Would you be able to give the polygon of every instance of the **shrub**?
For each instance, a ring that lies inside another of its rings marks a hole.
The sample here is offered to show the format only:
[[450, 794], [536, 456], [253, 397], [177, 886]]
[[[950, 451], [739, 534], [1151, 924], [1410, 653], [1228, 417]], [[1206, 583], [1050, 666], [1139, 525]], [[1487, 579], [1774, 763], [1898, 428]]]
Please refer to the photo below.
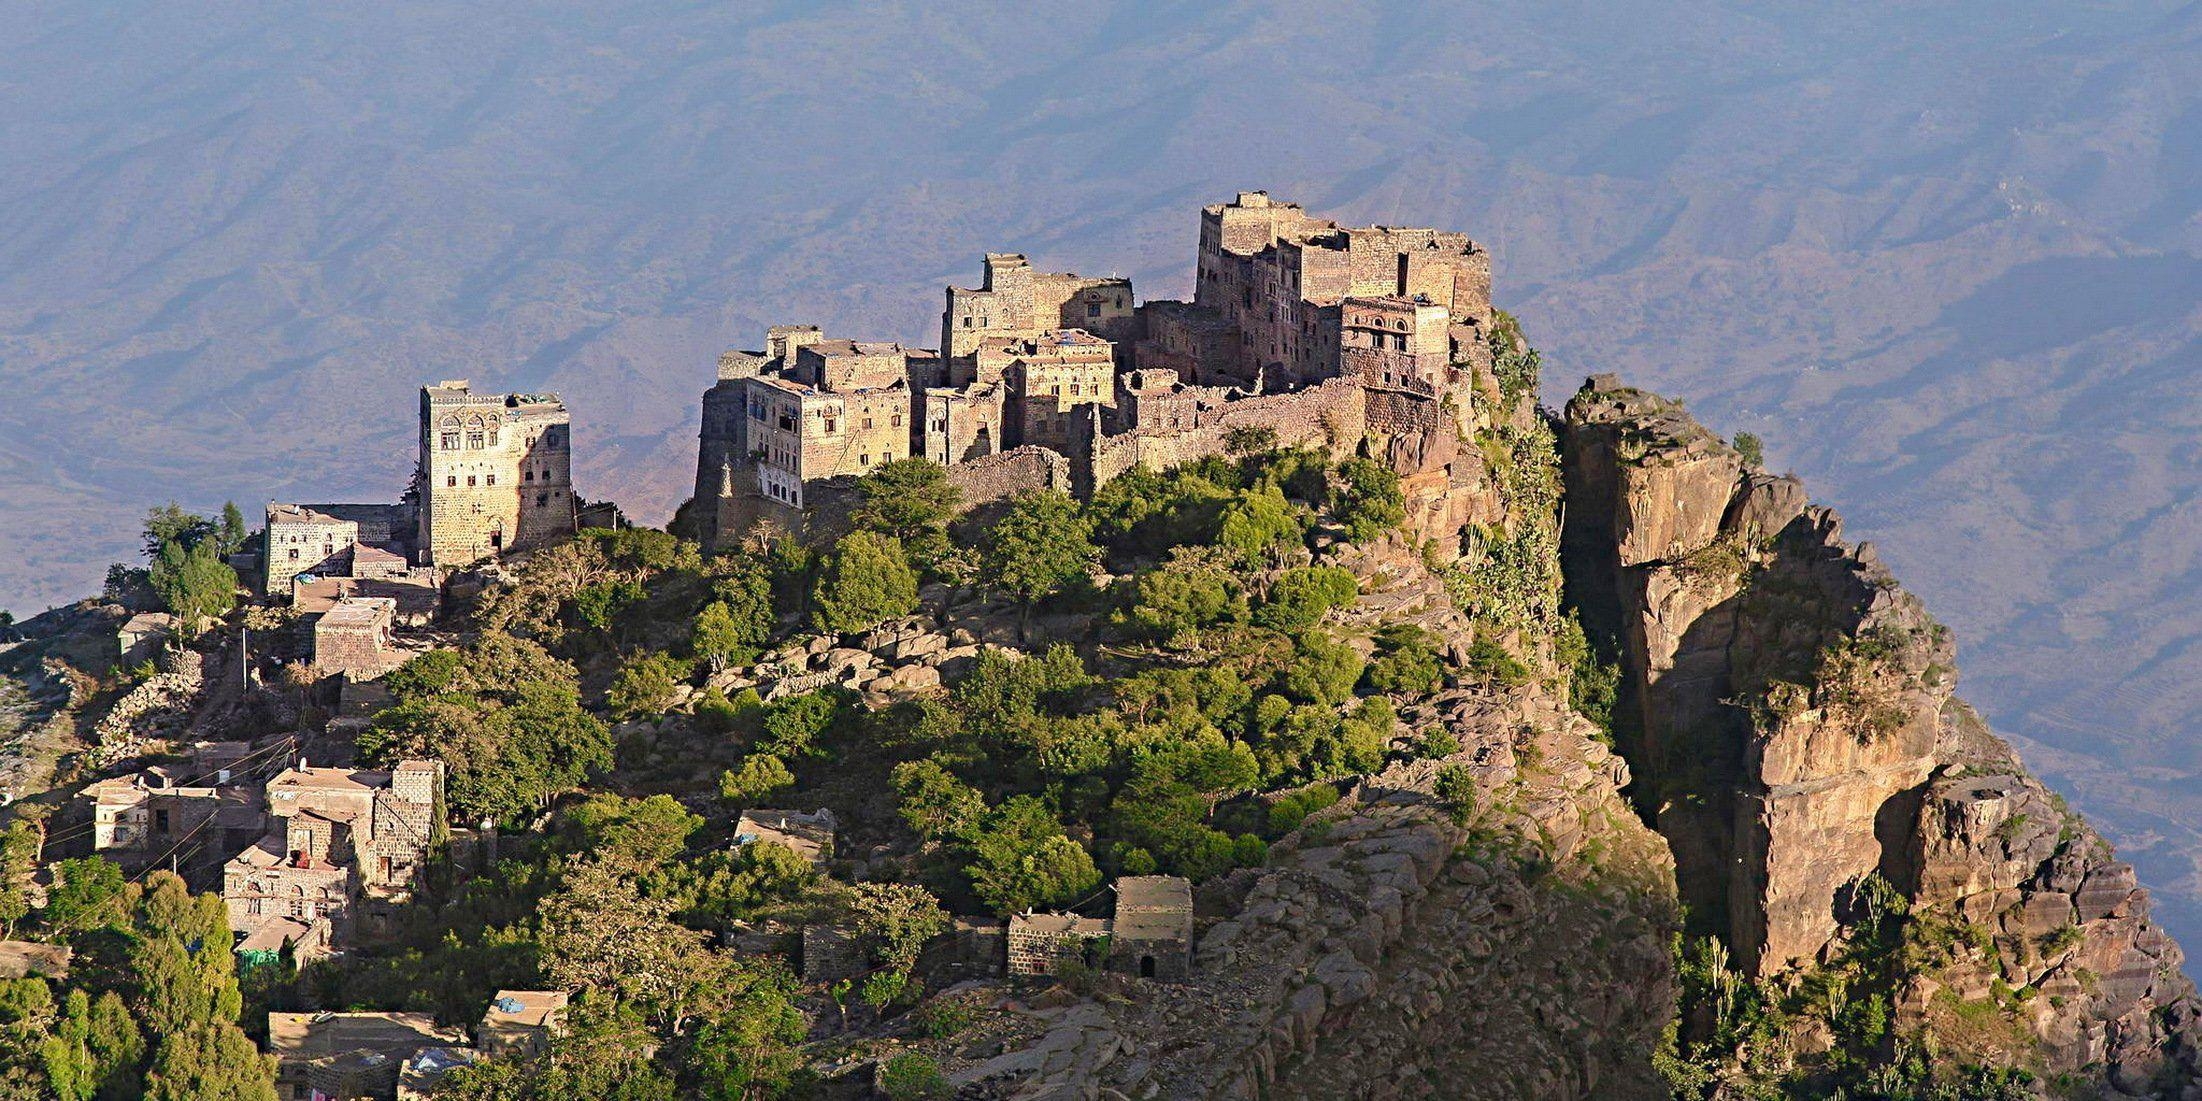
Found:
[[1337, 470], [1342, 486], [1332, 502], [1337, 519], [1347, 527], [1350, 537], [1357, 542], [1368, 542], [1396, 527], [1405, 519], [1404, 496], [1398, 475], [1388, 466], [1372, 460], [1356, 458], [1343, 462]]
[[633, 719], [661, 714], [671, 707], [680, 687], [689, 677], [691, 670], [687, 663], [661, 652], [650, 652], [628, 658], [615, 675], [607, 693], [607, 702], [615, 716], [622, 719]]
[[1531, 676], [1529, 668], [1497, 642], [1486, 638], [1479, 638], [1471, 645], [1468, 656], [1468, 669], [1483, 680], [1503, 689], [1511, 689], [1527, 683]]
[[879, 1077], [880, 1090], [892, 1101], [939, 1101], [954, 1095], [948, 1082], [933, 1059], [919, 1052], [903, 1052], [892, 1057], [882, 1066]]
[[1357, 579], [1348, 571], [1333, 565], [1287, 569], [1272, 585], [1260, 608], [1254, 612], [1254, 621], [1262, 626], [1287, 633], [1299, 631], [1318, 622], [1332, 609], [1351, 605], [1360, 593]]

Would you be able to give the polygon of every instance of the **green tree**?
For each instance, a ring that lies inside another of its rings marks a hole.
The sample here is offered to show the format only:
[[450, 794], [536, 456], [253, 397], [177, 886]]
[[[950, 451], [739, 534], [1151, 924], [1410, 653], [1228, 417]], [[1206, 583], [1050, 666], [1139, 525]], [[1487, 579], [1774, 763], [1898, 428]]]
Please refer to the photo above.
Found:
[[1008, 511], [994, 527], [983, 555], [984, 569], [992, 584], [1017, 599], [1027, 614], [1033, 605], [1084, 578], [1100, 553], [1091, 540], [1093, 525], [1070, 496], [1052, 490], [1023, 495], [1013, 500]]
[[921, 838], [938, 839], [967, 836], [976, 828], [986, 809], [982, 794], [933, 759], [902, 762], [894, 767], [892, 781], [899, 798], [899, 814]]
[[901, 542], [892, 537], [860, 530], [844, 537], [829, 555], [812, 594], [813, 624], [822, 634], [837, 635], [867, 631], [885, 620], [909, 614], [917, 605], [917, 581]]
[[987, 815], [977, 831], [966, 870], [978, 898], [997, 914], [1007, 915], [1040, 906], [1069, 904], [1090, 892], [1100, 883], [1100, 874], [1086, 850], [1068, 837], [1046, 805], [1032, 796], [1015, 796]]
[[1193, 646], [1202, 630], [1213, 624], [1239, 619], [1246, 612], [1238, 581], [1226, 571], [1195, 563], [1185, 563], [1149, 570], [1139, 574], [1129, 587], [1128, 603], [1117, 613], [1117, 621], [1135, 636], [1181, 648]]
[[1315, 625], [1332, 609], [1351, 605], [1359, 596], [1358, 581], [1351, 572], [1335, 566], [1300, 567], [1286, 571], [1272, 584], [1262, 604], [1254, 613], [1255, 623], [1291, 634]]
[[148, 570], [148, 583], [165, 606], [182, 620], [194, 634], [208, 621], [227, 615], [235, 606], [238, 578], [234, 571], [220, 556], [212, 540], [203, 538], [190, 545], [174, 541], [163, 544]]
[[753, 806], [763, 804], [794, 786], [795, 778], [780, 757], [766, 753], [746, 755], [737, 769], [721, 772], [720, 791], [723, 798], [736, 805]]
[[37, 868], [40, 845], [38, 831], [31, 823], [17, 819], [0, 830], [0, 938], [5, 938], [30, 912], [30, 887]]
[[1305, 527], [1299, 514], [1276, 486], [1266, 484], [1257, 489], [1239, 494], [1236, 500], [1224, 510], [1217, 538], [1218, 544], [1233, 553], [1245, 566], [1256, 567], [1280, 564], [1288, 550], [1299, 546], [1305, 535]]
[[841, 892], [841, 901], [848, 911], [855, 934], [866, 943], [873, 959], [893, 971], [906, 973], [915, 965], [924, 944], [948, 928], [948, 916], [931, 892], [912, 884], [868, 882], [849, 885]]
[[661, 714], [673, 705], [679, 690], [691, 674], [685, 663], [663, 652], [649, 652], [632, 656], [622, 663], [607, 691], [607, 702], [615, 716], [622, 719], [637, 719]]
[[1405, 518], [1404, 495], [1398, 474], [1386, 465], [1369, 459], [1355, 458], [1342, 463], [1338, 469], [1341, 489], [1333, 498], [1334, 513], [1355, 542], [1368, 542], [1397, 527]]
[[158, 557], [164, 548], [173, 545], [186, 551], [217, 533], [216, 525], [207, 518], [188, 512], [173, 501], [149, 510], [144, 520], [142, 542], [145, 556], [150, 560]]
[[929, 566], [949, 550], [947, 531], [961, 498], [961, 491], [950, 482], [945, 468], [929, 459], [914, 457], [885, 463], [859, 479], [856, 485], [863, 499], [850, 518], [856, 527], [890, 537], [901, 543], [914, 561]]
[[262, 1055], [249, 1038], [231, 1022], [195, 1021], [162, 1038], [146, 1076], [146, 1101], [277, 1101], [273, 1079], [274, 1057]]
[[64, 859], [54, 866], [55, 882], [49, 890], [44, 916], [48, 925], [61, 932], [78, 932], [122, 922], [128, 917], [123, 911], [125, 881], [120, 866], [102, 856]]
[[218, 531], [219, 549], [223, 557], [244, 550], [248, 535], [245, 520], [241, 511], [234, 501], [226, 501], [221, 511]]

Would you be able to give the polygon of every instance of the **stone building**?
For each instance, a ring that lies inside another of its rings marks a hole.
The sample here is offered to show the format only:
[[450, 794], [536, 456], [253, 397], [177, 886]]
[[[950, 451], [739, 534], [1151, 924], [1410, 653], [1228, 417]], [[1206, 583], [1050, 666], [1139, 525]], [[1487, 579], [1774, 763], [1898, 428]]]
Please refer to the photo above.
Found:
[[346, 675], [356, 679], [373, 679], [402, 663], [405, 656], [394, 647], [393, 630], [399, 602], [394, 597], [352, 596], [340, 599], [320, 616], [312, 626], [314, 672], [322, 676]]
[[250, 835], [266, 827], [258, 796], [249, 786], [229, 783], [226, 776], [185, 767], [156, 765], [132, 774], [101, 780], [85, 787], [80, 796], [92, 804], [93, 848], [126, 864], [154, 859], [178, 861], [179, 870], [210, 855], [217, 861], [239, 833]]
[[419, 459], [415, 488], [418, 495], [417, 553], [426, 565], [462, 566], [507, 552], [538, 547], [576, 530], [577, 504], [571, 481], [570, 416], [557, 394], [478, 394], [466, 380], [447, 380], [421, 389]]
[[1110, 929], [1111, 940], [1109, 959], [1110, 968], [1147, 978], [1182, 979], [1191, 972], [1194, 925], [1194, 911], [1189, 880], [1174, 876], [1126, 876], [1115, 882], [1116, 902]]
[[1130, 340], [1135, 331], [1134, 301], [1129, 278], [1089, 278], [1070, 273], [1035, 273], [1025, 255], [1011, 253], [989, 253], [983, 259], [983, 278], [980, 288], [946, 287], [940, 350], [947, 367], [947, 384], [956, 388], [975, 382], [972, 360], [989, 339], [1028, 340], [1056, 329], [1080, 329], [1112, 341]]
[[[899, 391], [911, 404], [907, 450], [960, 471], [989, 463], [986, 500], [1051, 487], [1065, 468], [1074, 492], [1089, 493], [1138, 464], [1161, 468], [1226, 453], [1248, 431], [1285, 445], [1382, 458], [1407, 488], [1410, 538], [1457, 537], [1478, 494], [1451, 492], [1484, 477], [1480, 455], [1462, 447], [1493, 403], [1471, 400], [1473, 388], [1497, 396], [1491, 365], [1490, 258], [1464, 234], [1421, 228], [1343, 226], [1256, 191], [1202, 210], [1194, 301], [1135, 303], [1129, 281], [1037, 272], [1019, 253], [987, 254], [981, 286], [946, 288], [939, 354], [906, 352], [896, 380], [891, 346], [830, 342], [813, 326], [774, 327], [765, 352], [731, 352], [720, 359], [720, 382], [706, 395], [696, 482], [698, 533], [714, 548], [767, 520], [788, 531], [835, 530], [855, 500], [848, 486], [886, 446], [851, 435], [845, 407], [823, 432], [830, 386]], [[997, 457], [1022, 448], [1041, 449], [1064, 460], [997, 463]]]
[[149, 612], [132, 615], [117, 631], [117, 651], [122, 665], [131, 666], [157, 658], [177, 629], [178, 623], [176, 617], [168, 613]]
[[560, 1026], [572, 996], [566, 991], [500, 990], [491, 1001], [476, 1030], [477, 1047], [491, 1057], [513, 1054], [527, 1056], [541, 1053]]
[[464, 1034], [437, 1026], [432, 1014], [407, 1012], [270, 1012], [268, 1020], [268, 1052], [277, 1058], [276, 1092], [285, 1101], [370, 1098], [387, 1099], [398, 1097], [400, 1068], [424, 1050], [465, 1045]]
[[285, 918], [327, 922], [336, 937], [361, 924], [369, 932], [379, 932], [412, 893], [442, 824], [443, 763], [439, 761], [403, 761], [392, 771], [310, 767], [303, 763], [276, 776], [266, 787], [267, 803], [279, 826], [225, 867], [224, 893], [233, 925], [242, 930], [264, 919]]
[[360, 541], [358, 523], [323, 513], [306, 506], [270, 502], [267, 507], [264, 533], [262, 591], [270, 596], [289, 596], [293, 578], [301, 574], [317, 574]]
[[721, 357], [718, 383], [705, 395], [696, 487], [700, 536], [708, 544], [715, 543], [721, 527], [736, 531], [767, 520], [789, 529], [800, 527], [810, 487], [829, 479], [863, 475], [878, 466], [913, 455], [921, 407], [910, 380], [938, 375], [935, 353], [894, 343], [827, 340], [816, 326], [776, 326], [769, 330], [765, 352], [731, 351]]
[[1449, 321], [1445, 346], [1453, 359], [1468, 363], [1483, 349], [1490, 324], [1491, 268], [1489, 254], [1464, 234], [1430, 229], [1381, 226], [1351, 228], [1308, 215], [1299, 205], [1274, 201], [1264, 191], [1240, 192], [1232, 202], [1207, 206], [1202, 213], [1194, 305], [1228, 322], [1238, 337], [1238, 381], [1250, 381], [1256, 371], [1270, 371], [1270, 388], [1318, 381], [1340, 375], [1340, 310], [1347, 297], [1396, 297], [1440, 307]]
[[1174, 876], [1126, 876], [1114, 883], [1116, 901], [1112, 918], [1102, 919], [1059, 913], [1015, 915], [1009, 920], [1006, 936], [1006, 965], [1009, 975], [1052, 976], [1067, 962], [1076, 961], [1091, 969], [1101, 967], [1147, 978], [1178, 980], [1191, 973], [1194, 914], [1189, 880]]

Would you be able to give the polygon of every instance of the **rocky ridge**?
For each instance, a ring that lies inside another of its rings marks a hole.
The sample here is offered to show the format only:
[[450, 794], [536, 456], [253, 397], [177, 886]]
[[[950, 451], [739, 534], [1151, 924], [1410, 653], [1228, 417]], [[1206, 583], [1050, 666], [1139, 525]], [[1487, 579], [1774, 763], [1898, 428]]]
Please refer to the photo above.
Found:
[[[1185, 984], [1152, 984], [1051, 1010], [1048, 1028], [992, 1058], [962, 1060], [952, 1076], [970, 1095], [1053, 1101], [1100, 1098], [1315, 1098], [1359, 1095], [1375, 1080], [1397, 1097], [1655, 1098], [1665, 1095], [1648, 1058], [1671, 1011], [1671, 882], [1661, 845], [1619, 798], [1628, 767], [1604, 748], [1591, 724], [1531, 688], [1497, 699], [1455, 689], [1408, 719], [1409, 726], [1441, 725], [1461, 739], [1463, 751], [1446, 762], [1418, 761], [1375, 775], [1273, 850], [1270, 866], [1203, 886], [1196, 978]], [[1438, 795], [1440, 769], [1450, 763], [1475, 777], [1471, 809]], [[966, 1052], [1004, 1039], [984, 1034], [958, 1042]]]
[[2148, 896], [2099, 836], [2034, 779], [1953, 693], [1956, 678], [1950, 634], [1890, 574], [1870, 545], [1844, 542], [1839, 516], [1806, 503], [1800, 483], [1746, 468], [1743, 458], [1669, 402], [1602, 376], [1589, 380], [1567, 408], [1568, 578], [1586, 621], [1618, 641], [1625, 676], [1617, 729], [1644, 782], [1635, 795], [1674, 849], [1680, 889], [1702, 931], [1723, 935], [1748, 973], [1793, 979], [1838, 958], [1870, 916], [1881, 884], [1893, 889], [1911, 918], [1898, 974], [1898, 1015], [1963, 1058], [2025, 1067], [2115, 1096], [2199, 1096], [2195, 987], [2180, 973], [2181, 951], [2150, 918]]

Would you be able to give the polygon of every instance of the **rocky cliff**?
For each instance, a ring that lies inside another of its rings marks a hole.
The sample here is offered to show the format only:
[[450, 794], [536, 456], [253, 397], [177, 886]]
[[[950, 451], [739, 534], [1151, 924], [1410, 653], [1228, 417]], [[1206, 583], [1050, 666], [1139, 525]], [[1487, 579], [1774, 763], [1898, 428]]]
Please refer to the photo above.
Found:
[[[2149, 897], [2105, 843], [2036, 781], [1953, 693], [1956, 676], [1950, 635], [1896, 582], [1868, 544], [1846, 544], [1837, 515], [1809, 504], [1796, 480], [1765, 475], [1667, 399], [1594, 377], [1567, 406], [1564, 441], [1568, 510], [1564, 544], [1570, 590], [1587, 623], [1616, 643], [1624, 673], [1617, 729], [1640, 778], [1634, 797], [1671, 845], [1692, 931], [1722, 937], [1744, 973], [1794, 986], [1818, 972], [1865, 962], [1890, 982], [1900, 1027], [1957, 1059], [2016, 1068], [2116, 1096], [2197, 1096], [2196, 1001], [2177, 946], [2149, 919]], [[1901, 945], [1861, 962], [1855, 949], [1892, 911], [1903, 915]]]
[[[1033, 1004], [961, 1043], [951, 1065], [970, 1096], [1331, 1098], [1383, 1096], [1492, 1098], [1773, 1097], [2202, 1097], [2202, 1007], [2132, 870], [1956, 698], [1952, 638], [1795, 478], [1766, 474], [1669, 400], [1597, 377], [1573, 399], [1559, 428], [1565, 521], [1558, 552], [1569, 605], [1621, 677], [1609, 734], [1568, 704], [1566, 659], [1536, 630], [1491, 634], [1498, 593], [1469, 561], [1449, 586], [1391, 557], [1360, 613], [1419, 622], [1456, 640], [1502, 636], [1538, 669], [1529, 685], [1452, 688], [1403, 724], [1454, 735], [1457, 755], [1390, 767], [1274, 849], [1269, 866], [1204, 886], [1197, 977]], [[1509, 505], [1524, 484], [1497, 461], [1481, 464]], [[1555, 552], [1493, 524], [1480, 540]]]
[[1375, 1096], [1411, 1098], [1656, 1098], [1668, 1095], [1651, 1062], [1674, 999], [1668, 944], [1675, 927], [1670, 869], [1658, 837], [1638, 822], [1618, 793], [1629, 773], [1591, 725], [1531, 686], [1510, 693], [1450, 692], [1406, 719], [1419, 729], [1444, 728], [1463, 743], [1449, 763], [1415, 762], [1372, 777], [1273, 851], [1270, 866], [1203, 887], [1198, 974], [1188, 983], [1103, 989], [1093, 998], [1000, 1019], [987, 1035], [961, 1038], [962, 1053], [1008, 1051], [955, 1062], [963, 1095], [1058, 1100], [1119, 1097], [1312, 1099]]

